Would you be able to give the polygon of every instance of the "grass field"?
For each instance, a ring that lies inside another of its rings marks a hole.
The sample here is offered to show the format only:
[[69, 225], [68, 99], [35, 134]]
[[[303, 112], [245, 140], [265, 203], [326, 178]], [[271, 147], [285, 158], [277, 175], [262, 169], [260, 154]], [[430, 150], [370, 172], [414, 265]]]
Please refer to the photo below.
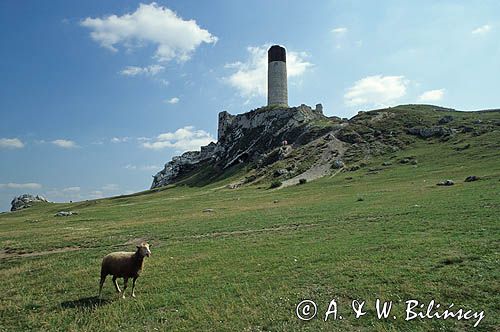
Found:
[[[500, 238], [500, 160], [498, 131], [466, 139], [472, 147], [462, 150], [453, 149], [456, 142], [419, 141], [404, 151], [369, 160], [367, 167], [277, 191], [255, 186], [232, 190], [223, 187], [237, 176], [203, 187], [173, 187], [159, 192], [68, 204], [42, 204], [20, 212], [0, 214], [0, 330], [148, 331], [161, 330], [224, 331], [360, 331], [452, 331], [473, 330], [474, 321], [416, 319], [408, 322], [404, 320], [405, 300], [414, 299], [427, 303], [433, 299], [444, 307], [449, 305], [484, 312], [485, 317], [475, 331], [500, 330], [499, 242]], [[101, 258], [110, 251], [132, 250], [137, 239], [146, 239], [153, 245], [136, 289], [137, 298], [118, 299], [108, 277], [101, 304], [96, 299]], [[304, 299], [314, 300], [318, 306], [318, 318], [301, 322], [295, 315], [296, 305]], [[375, 315], [374, 300], [394, 301], [393, 315], [398, 319], [378, 320]], [[338, 301], [341, 320], [322, 320], [328, 304], [333, 297]], [[353, 299], [366, 300], [367, 315], [356, 320], [349, 305]], [[60, 210], [78, 211], [77, 216], [53, 217]], [[408, 156], [416, 158], [419, 164], [401, 164], [397, 161]], [[446, 179], [455, 180], [455, 186], [439, 187], [436, 183]], [[480, 176], [480, 181], [467, 183], [463, 180], [470, 175]], [[380, 166], [385, 161], [392, 161], [390, 166]], [[214, 212], [202, 212], [209, 207]]]

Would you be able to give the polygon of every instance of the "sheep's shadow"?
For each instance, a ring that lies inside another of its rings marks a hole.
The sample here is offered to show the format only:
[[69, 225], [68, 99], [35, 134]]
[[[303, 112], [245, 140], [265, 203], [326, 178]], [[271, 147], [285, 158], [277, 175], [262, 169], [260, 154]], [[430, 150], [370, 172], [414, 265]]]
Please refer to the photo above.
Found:
[[66, 308], [90, 308], [90, 309], [105, 305], [111, 302], [111, 301], [104, 299], [100, 299], [96, 296], [92, 296], [94, 297], [86, 297], [75, 300], [67, 301], [61, 303], [61, 307]]

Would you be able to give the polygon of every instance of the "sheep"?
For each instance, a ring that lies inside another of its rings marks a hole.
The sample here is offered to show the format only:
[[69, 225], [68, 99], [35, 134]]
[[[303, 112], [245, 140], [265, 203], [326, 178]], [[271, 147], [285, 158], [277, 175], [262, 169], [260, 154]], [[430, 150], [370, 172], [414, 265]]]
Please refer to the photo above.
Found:
[[[128, 279], [133, 277], [132, 292], [132, 297], [135, 297], [134, 289], [136, 281], [143, 267], [144, 261], [144, 257], [148, 257], [151, 255], [150, 246], [148, 243], [141, 243], [137, 248], [136, 252], [114, 252], [107, 255], [102, 260], [100, 277], [99, 296], [99, 300], [101, 297], [101, 293], [104, 282], [108, 274], [113, 275], [113, 282], [117, 292], [122, 294], [122, 298], [125, 298], [124, 292], [127, 287]], [[118, 278], [124, 278], [123, 293], [120, 289], [116, 280]]]

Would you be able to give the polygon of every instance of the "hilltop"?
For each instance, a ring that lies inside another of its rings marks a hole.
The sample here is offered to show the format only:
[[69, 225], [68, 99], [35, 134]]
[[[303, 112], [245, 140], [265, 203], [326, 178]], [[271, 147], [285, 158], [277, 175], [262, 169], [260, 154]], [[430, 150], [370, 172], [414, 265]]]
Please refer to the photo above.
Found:
[[219, 113], [218, 132], [218, 142], [201, 147], [201, 151], [190, 151], [172, 159], [154, 178], [151, 189], [159, 188], [170, 184], [204, 185], [238, 172], [243, 175], [235, 182], [228, 186], [233, 189], [241, 186], [273, 181], [276, 187], [297, 184], [301, 179], [305, 181], [312, 180], [328, 175], [355, 169], [373, 157], [401, 150], [418, 140], [436, 139], [440, 142], [451, 140], [458, 141], [472, 135], [479, 136], [499, 128], [498, 110], [471, 112], [460, 112], [452, 109], [429, 105], [406, 105], [360, 113], [351, 119], [324, 116], [321, 104], [317, 104], [315, 109], [305, 105], [289, 108], [276, 106], [262, 108], [238, 115], [231, 115], [226, 112]]

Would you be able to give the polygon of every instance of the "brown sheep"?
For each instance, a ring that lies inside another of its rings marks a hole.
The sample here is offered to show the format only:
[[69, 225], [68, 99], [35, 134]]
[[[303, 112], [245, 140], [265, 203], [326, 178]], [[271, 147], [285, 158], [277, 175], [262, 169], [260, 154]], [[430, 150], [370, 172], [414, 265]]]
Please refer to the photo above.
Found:
[[[107, 255], [103, 258], [101, 268], [99, 294], [99, 298], [101, 298], [101, 293], [104, 282], [108, 274], [113, 275], [113, 281], [117, 292], [122, 294], [122, 298], [125, 298], [124, 292], [127, 287], [128, 279], [133, 277], [132, 293], [132, 297], [135, 297], [134, 289], [136, 281], [143, 267], [144, 257], [148, 257], [151, 255], [150, 246], [148, 243], [141, 243], [137, 248], [136, 252], [114, 252]], [[118, 278], [123, 278], [124, 280], [123, 293], [120, 289], [116, 280]]]

